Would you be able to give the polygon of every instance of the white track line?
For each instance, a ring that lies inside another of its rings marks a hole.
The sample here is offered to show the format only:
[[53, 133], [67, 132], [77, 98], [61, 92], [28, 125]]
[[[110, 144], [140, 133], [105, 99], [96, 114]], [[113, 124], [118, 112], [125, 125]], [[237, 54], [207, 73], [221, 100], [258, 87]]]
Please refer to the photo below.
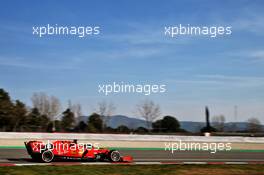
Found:
[[183, 164], [209, 164], [206, 162], [183, 162]]
[[44, 163], [15, 163], [11, 165], [9, 164], [11, 163], [2, 163], [0, 166], [9, 166], [59, 166], [64, 165], [62, 166], [69, 165], [88, 165], [86, 166], [93, 165], [135, 165], [158, 165], [173, 164], [178, 165], [176, 164], [187, 165], [193, 164], [196, 165], [206, 165], [204, 164], [213, 165], [221, 165], [225, 164], [236, 165], [255, 164], [264, 164], [264, 161], [260, 162], [251, 162], [253, 161], [245, 162], [238, 162], [232, 161], [224, 162], [218, 161], [220, 162], [214, 161], [209, 162], [205, 161], [184, 161], [166, 162], [162, 162], [158, 161], [156, 162], [152, 162], [148, 161], [150, 162], [137, 162], [125, 163], [127, 162], [121, 163], [101, 162], [87, 162], [71, 163], [65, 162], [67, 163], [62, 162]]
[[15, 164], [15, 166], [33, 166], [40, 165], [41, 166], [50, 165], [52, 164], [42, 163], [20, 163], [22, 164], [18, 163], [20, 164]]
[[250, 164], [247, 162], [225, 162], [225, 164]]

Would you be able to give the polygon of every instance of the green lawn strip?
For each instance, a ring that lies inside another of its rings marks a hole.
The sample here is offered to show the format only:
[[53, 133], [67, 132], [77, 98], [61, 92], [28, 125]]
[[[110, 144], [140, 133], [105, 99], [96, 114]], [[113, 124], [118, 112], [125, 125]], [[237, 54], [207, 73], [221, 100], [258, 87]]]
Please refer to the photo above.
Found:
[[25, 149], [25, 146], [0, 146], [0, 149]]
[[102, 166], [92, 165], [77, 165], [73, 166], [33, 166], [11, 167], [0, 167], [0, 174], [3, 175], [47, 175], [76, 175], [74, 174], [83, 175], [129, 175], [142, 175], [140, 174], [149, 175], [155, 175], [153, 174], [162, 175], [171, 175], [176, 174], [187, 175], [204, 174], [202, 175], [210, 174], [214, 174], [229, 175], [233, 174], [246, 175], [250, 174], [259, 175], [263, 175], [264, 165], [106, 165]]

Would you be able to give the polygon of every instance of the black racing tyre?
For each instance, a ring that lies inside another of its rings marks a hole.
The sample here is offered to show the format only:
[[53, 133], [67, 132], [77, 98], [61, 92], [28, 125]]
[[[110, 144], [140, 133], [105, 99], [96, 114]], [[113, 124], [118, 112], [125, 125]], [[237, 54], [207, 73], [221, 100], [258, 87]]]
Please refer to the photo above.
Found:
[[121, 160], [121, 156], [119, 152], [120, 151], [115, 150], [111, 150], [109, 154], [109, 160], [112, 162], [119, 162]]
[[43, 152], [41, 156], [42, 161], [46, 163], [52, 162], [54, 158], [54, 156], [53, 152], [49, 151], [51, 150], [47, 150]]

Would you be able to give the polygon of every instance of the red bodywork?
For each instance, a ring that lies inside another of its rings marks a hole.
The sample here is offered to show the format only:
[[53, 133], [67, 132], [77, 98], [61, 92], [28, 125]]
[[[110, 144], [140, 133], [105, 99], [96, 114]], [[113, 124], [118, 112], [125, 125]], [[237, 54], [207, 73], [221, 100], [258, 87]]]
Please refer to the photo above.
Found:
[[50, 162], [57, 158], [68, 159], [93, 160], [103, 161], [122, 162], [132, 162], [133, 158], [130, 156], [120, 156], [119, 152], [115, 150], [111, 150], [104, 148], [97, 148], [91, 145], [78, 144], [76, 140], [75, 141], [61, 140], [57, 140], [59, 141], [55, 141], [48, 143], [48, 144], [41, 141], [33, 141], [25, 142], [25, 145], [30, 156], [35, 160], [40, 160], [46, 162]]

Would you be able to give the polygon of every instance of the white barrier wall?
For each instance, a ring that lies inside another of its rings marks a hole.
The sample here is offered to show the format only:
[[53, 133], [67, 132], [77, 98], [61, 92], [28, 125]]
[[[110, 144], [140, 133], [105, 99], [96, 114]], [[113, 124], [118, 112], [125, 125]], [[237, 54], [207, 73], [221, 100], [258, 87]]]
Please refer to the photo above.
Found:
[[49, 140], [47, 139], [54, 140], [60, 139], [63, 140], [74, 140], [72, 139], [85, 140], [118, 141], [138, 141], [149, 142], [154, 141], [169, 142], [178, 141], [180, 140], [184, 142], [189, 142], [187, 141], [194, 142], [216, 142], [249, 143], [264, 143], [264, 137], [240, 137], [218, 136], [212, 136], [208, 137], [202, 136], [185, 136], [163, 135], [147, 135], [125, 134], [90, 134], [68, 133], [36, 133], [6, 132], [0, 132], [0, 139], [18, 139], [35, 140], [33, 139], [42, 140]]

